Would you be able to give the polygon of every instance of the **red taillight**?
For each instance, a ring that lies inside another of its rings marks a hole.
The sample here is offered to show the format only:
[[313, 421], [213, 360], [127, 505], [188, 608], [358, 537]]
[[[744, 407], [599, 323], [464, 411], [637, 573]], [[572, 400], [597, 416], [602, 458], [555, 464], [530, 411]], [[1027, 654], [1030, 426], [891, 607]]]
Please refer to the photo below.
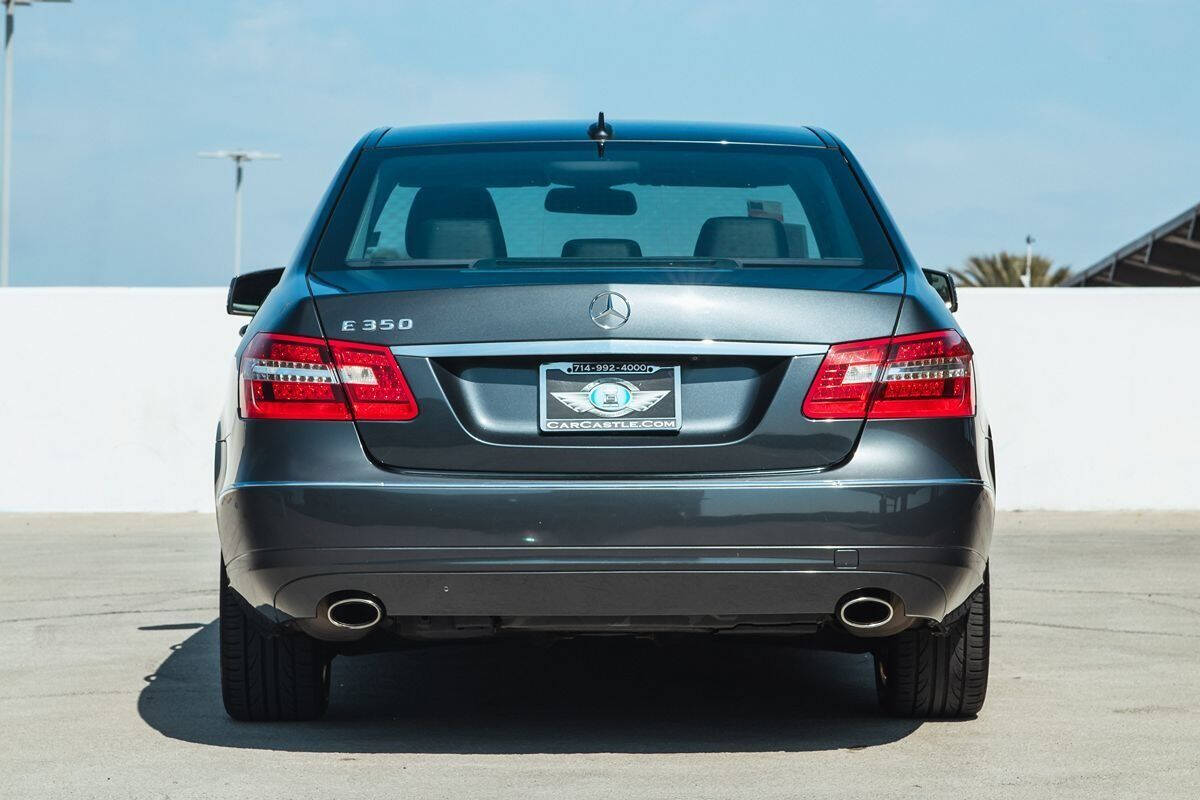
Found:
[[244, 352], [240, 363], [240, 374], [242, 386], [242, 416], [253, 419], [307, 419], [350, 420], [351, 415], [335, 373], [326, 342], [322, 339], [265, 333], [256, 335]]
[[332, 340], [329, 345], [355, 419], [401, 421], [412, 420], [417, 414], [417, 404], [393, 355], [387, 347]]
[[876, 385], [880, 366], [886, 356], [891, 339], [877, 339], [833, 345], [826, 355], [804, 401], [803, 414], [814, 419], [864, 418]]
[[838, 344], [830, 348], [804, 401], [802, 412], [811, 419], [825, 419], [962, 417], [974, 415], [972, 383], [972, 352], [968, 344], [955, 330], [941, 331]]
[[393, 356], [386, 347], [269, 333], [256, 334], [242, 356], [240, 367], [242, 390], [242, 414], [245, 418], [264, 419], [347, 420], [354, 419], [410, 421], [417, 413], [416, 402]]
[[967, 342], [954, 329], [931, 333], [894, 337], [878, 390], [869, 409], [868, 418], [958, 417], [974, 415], [972, 352]]

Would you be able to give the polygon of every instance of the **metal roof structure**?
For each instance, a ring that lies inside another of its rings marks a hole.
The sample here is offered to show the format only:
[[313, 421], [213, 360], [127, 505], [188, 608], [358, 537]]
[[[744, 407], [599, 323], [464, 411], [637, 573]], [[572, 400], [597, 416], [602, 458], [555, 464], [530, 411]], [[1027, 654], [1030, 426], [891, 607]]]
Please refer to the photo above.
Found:
[[1063, 285], [1078, 287], [1105, 286], [1200, 286], [1200, 203], [1102, 259], [1090, 267], [1068, 278]]

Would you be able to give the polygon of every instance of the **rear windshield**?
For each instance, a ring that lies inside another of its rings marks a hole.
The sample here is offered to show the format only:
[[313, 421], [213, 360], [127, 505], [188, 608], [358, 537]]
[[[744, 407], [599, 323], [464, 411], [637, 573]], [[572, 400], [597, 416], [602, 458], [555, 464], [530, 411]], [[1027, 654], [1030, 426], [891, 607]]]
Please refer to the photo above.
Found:
[[602, 156], [593, 142], [369, 150], [360, 159], [322, 237], [312, 268], [320, 271], [453, 264], [519, 265], [530, 260], [568, 267], [593, 263], [643, 265], [666, 261], [689, 267], [718, 262], [895, 268], [895, 258], [864, 194], [838, 152], [820, 148], [772, 146], [668, 144], [609, 142]]

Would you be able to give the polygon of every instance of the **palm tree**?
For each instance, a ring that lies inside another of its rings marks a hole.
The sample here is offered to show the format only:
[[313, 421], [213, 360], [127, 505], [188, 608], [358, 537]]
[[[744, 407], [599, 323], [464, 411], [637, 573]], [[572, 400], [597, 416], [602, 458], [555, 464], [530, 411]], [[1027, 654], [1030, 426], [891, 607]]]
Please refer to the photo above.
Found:
[[[1003, 251], [993, 254], [967, 257], [964, 270], [950, 269], [958, 285], [983, 287], [1022, 286], [1021, 276], [1025, 269], [1025, 255]], [[1034, 253], [1030, 264], [1031, 286], [1055, 286], [1060, 284], [1069, 276], [1070, 268], [1066, 266], [1055, 267], [1052, 260]]]

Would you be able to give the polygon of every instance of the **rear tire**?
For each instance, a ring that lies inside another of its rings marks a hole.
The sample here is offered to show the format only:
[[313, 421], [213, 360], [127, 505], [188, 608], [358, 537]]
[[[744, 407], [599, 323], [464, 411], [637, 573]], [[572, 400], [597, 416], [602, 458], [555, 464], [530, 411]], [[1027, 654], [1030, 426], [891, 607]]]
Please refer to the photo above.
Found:
[[915, 718], [958, 718], [975, 716], [983, 706], [988, 681], [990, 625], [989, 598], [989, 572], [985, 569], [984, 582], [955, 614], [957, 618], [937, 631], [927, 628], [909, 630], [890, 638], [875, 655], [876, 685], [881, 706], [892, 715]]
[[230, 586], [222, 564], [220, 598], [220, 664], [222, 695], [225, 709], [232, 718], [242, 721], [293, 721], [316, 719], [324, 713], [328, 703], [330, 657], [320, 642], [298, 632], [271, 632]]

